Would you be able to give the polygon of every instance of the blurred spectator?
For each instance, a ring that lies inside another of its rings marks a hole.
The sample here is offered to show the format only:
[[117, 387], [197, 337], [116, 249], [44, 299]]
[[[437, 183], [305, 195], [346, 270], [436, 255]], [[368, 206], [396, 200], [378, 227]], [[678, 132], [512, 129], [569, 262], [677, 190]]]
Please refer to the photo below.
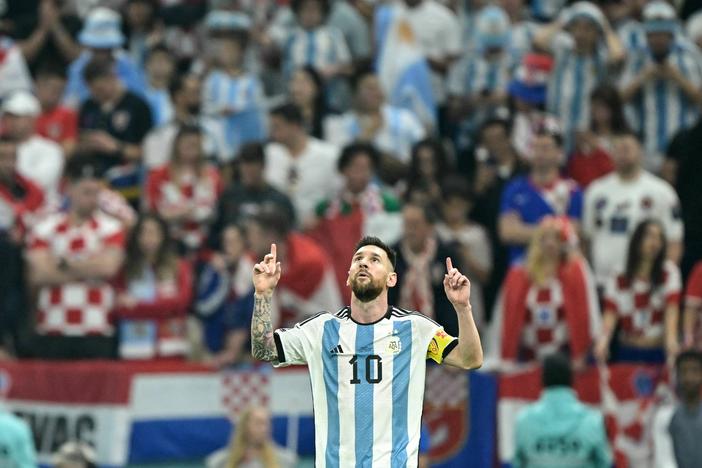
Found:
[[454, 267], [461, 269], [461, 256], [452, 244], [446, 244], [439, 239], [436, 231], [437, 215], [433, 208], [423, 203], [411, 201], [404, 204], [402, 211], [403, 221], [403, 231], [401, 240], [392, 247], [397, 253], [396, 271], [398, 279], [396, 286], [388, 291], [388, 301], [406, 310], [419, 311], [442, 325], [448, 334], [454, 336], [458, 331], [458, 320], [454, 310], [444, 293], [443, 280], [446, 267], [446, 258], [451, 257]]
[[55, 199], [58, 195], [60, 182], [64, 165], [64, 157], [62, 149], [58, 144], [39, 135], [36, 130], [36, 122], [41, 110], [39, 102], [34, 96], [24, 91], [19, 91], [4, 99], [2, 106], [3, 115], [2, 120], [4, 130], [9, 137], [17, 141], [17, 171], [25, 177], [29, 179], [42, 188], [48, 198]]
[[679, 27], [675, 11], [671, 5], [663, 1], [658, 0], [647, 4], [644, 10], [644, 29], [646, 33], [646, 44], [638, 51], [633, 51], [629, 56], [627, 66], [621, 81], [622, 97], [625, 102], [630, 104], [631, 120], [634, 129], [643, 135], [646, 154], [644, 166], [651, 171], [659, 171], [662, 163], [662, 158], [669, 141], [678, 130], [691, 126], [698, 114], [698, 107], [702, 101], [702, 69], [700, 65], [700, 52], [688, 41], [677, 38]]
[[268, 144], [265, 149], [266, 158], [265, 173], [266, 180], [273, 186], [290, 197], [296, 210], [296, 218], [300, 226], [307, 228], [314, 220], [314, 209], [319, 202], [334, 195], [341, 183], [336, 173], [338, 155], [338, 148], [328, 143], [309, 136], [304, 129], [304, 121], [300, 109], [293, 104], [285, 104], [272, 110], [270, 119], [272, 143]]
[[509, 366], [516, 362], [542, 361], [546, 355], [559, 351], [568, 354], [579, 371], [583, 367], [591, 345], [600, 328], [600, 311], [591, 271], [586, 261], [577, 248], [577, 236], [571, 223], [565, 217], [557, 218], [546, 216], [538, 225], [530, 243], [525, 262], [511, 267], [505, 280], [493, 319], [493, 352], [499, 355], [499, 361]]
[[702, 392], [702, 354], [698, 351], [685, 351], [678, 356], [675, 363], [676, 376], [679, 401], [674, 407], [661, 409], [657, 412], [653, 424], [653, 438], [654, 462], [656, 467], [665, 468], [694, 468], [702, 465], [702, 447], [699, 442], [702, 435], [702, 408], [700, 404], [700, 396]]
[[173, 117], [173, 108], [169, 91], [169, 86], [172, 81], [175, 70], [175, 62], [169, 50], [164, 45], [156, 45], [149, 49], [146, 58], [145, 68], [146, 72], [147, 87], [144, 91], [144, 96], [146, 101], [150, 107], [154, 127], [159, 127], [169, 122]]
[[534, 121], [540, 119], [545, 109], [547, 94], [547, 87], [553, 65], [553, 58], [545, 54], [529, 53], [524, 56], [522, 61], [513, 73], [512, 78], [508, 86], [508, 91], [513, 109], [511, 132], [511, 142], [513, 147], [522, 159], [527, 160], [531, 154], [531, 143], [533, 136]]
[[277, 208], [268, 206], [249, 218], [246, 224], [247, 243], [254, 258], [262, 258], [270, 249], [272, 243], [277, 244], [278, 261], [282, 263], [284, 273], [277, 287], [273, 301], [272, 322], [276, 328], [290, 326], [321, 311], [337, 311], [342, 305], [342, 300], [336, 284], [332, 262], [324, 250], [314, 241], [306, 235], [292, 232], [289, 220]]
[[66, 78], [63, 69], [44, 67], [37, 70], [36, 83], [36, 94], [41, 106], [41, 112], [36, 121], [36, 130], [39, 135], [60, 144], [66, 157], [70, 157], [76, 145], [78, 134], [78, 117], [76, 111], [61, 104], [61, 98], [65, 90]]
[[522, 62], [525, 55], [531, 52], [532, 48], [532, 39], [538, 27], [537, 23], [533, 19], [529, 13], [528, 8], [528, 2], [524, 0], [501, 0], [498, 4], [505, 12], [508, 16], [510, 22], [509, 29], [510, 40], [509, 41], [509, 49], [511, 60], [511, 72]]
[[201, 111], [202, 94], [201, 89], [202, 82], [195, 74], [175, 75], [169, 87], [170, 99], [173, 105], [173, 118], [168, 122], [150, 131], [145, 137], [143, 147], [143, 160], [146, 168], [154, 168], [166, 164], [169, 160], [169, 152], [179, 128], [184, 125], [198, 125], [203, 131], [203, 151], [209, 160], [219, 165], [225, 164], [233, 159], [234, 155], [226, 145], [222, 125], [218, 119], [203, 115]]
[[699, 350], [702, 337], [702, 333], [700, 333], [700, 315], [702, 315], [702, 260], [694, 266], [686, 284], [684, 302], [685, 306], [683, 320], [683, 328], [684, 346], [688, 348], [696, 347]]
[[200, 266], [194, 308], [202, 326], [203, 342], [209, 361], [217, 367], [231, 366], [247, 360], [250, 356], [250, 331], [253, 306], [253, 287], [251, 281], [251, 270], [254, 264], [246, 254], [246, 234], [243, 224], [227, 223], [221, 231], [221, 247], [208, 261]]
[[217, 12], [227, 17], [218, 25], [218, 29], [209, 31], [215, 39], [216, 55], [213, 59], [213, 65], [203, 82], [202, 96], [203, 113], [219, 120], [223, 128], [226, 144], [230, 153], [235, 154], [243, 144], [253, 141], [260, 141], [266, 138], [263, 87], [258, 77], [248, 72], [244, 65], [244, 59], [249, 39], [250, 20], [241, 14]]
[[288, 76], [296, 69], [303, 66], [312, 66], [327, 81], [335, 77], [345, 75], [350, 72], [351, 56], [342, 33], [337, 29], [326, 24], [330, 9], [330, 0], [292, 0], [291, 7], [296, 19], [296, 26], [285, 40], [283, 54], [284, 68]]
[[354, 110], [341, 115], [328, 117], [325, 122], [325, 135], [329, 142], [342, 147], [354, 141], [372, 142], [382, 154], [382, 166], [393, 182], [406, 172], [406, 167], [410, 160], [411, 147], [425, 137], [425, 131], [417, 117], [410, 111], [392, 106], [386, 103], [384, 94], [378, 75], [367, 69], [358, 73], [353, 79], [354, 97]]
[[439, 139], [425, 139], [418, 142], [412, 147], [410, 167], [407, 177], [403, 179], [399, 185], [402, 196], [405, 200], [416, 200], [436, 206], [440, 204], [441, 196], [440, 182], [453, 170], [445, 145]]
[[[680, 210], [679, 214], [684, 224], [684, 233], [683, 237], [684, 245], [684, 254], [681, 264], [683, 275], [687, 276], [695, 263], [702, 259], [702, 190], [700, 190], [700, 174], [702, 174], [702, 159], [697, 155], [702, 154], [702, 117], [691, 128], [681, 130], [673, 139], [668, 148], [661, 176], [675, 187], [680, 203]], [[673, 237], [672, 233], [668, 232], [668, 236]]]
[[483, 8], [477, 15], [473, 39], [476, 45], [468, 50], [460, 61], [453, 65], [447, 80], [447, 87], [450, 98], [448, 104], [452, 117], [459, 126], [456, 145], [458, 152], [473, 146], [477, 128], [491, 109], [505, 104], [507, 97], [506, 90], [511, 70], [512, 60], [509, 49], [510, 35], [510, 21], [504, 10], [498, 6], [491, 5]]
[[52, 0], [33, 0], [13, 3], [20, 3], [28, 10], [26, 15], [18, 15], [14, 17], [12, 36], [18, 38], [20, 47], [33, 72], [39, 67], [49, 64], [63, 68], [78, 57], [81, 51], [80, 47], [75, 39], [81, 24], [80, 20], [71, 9], [71, 4], [76, 2]]
[[67, 442], [61, 445], [53, 457], [53, 468], [97, 468], [97, 457], [93, 448], [88, 444], [84, 442]]
[[526, 170], [509, 138], [510, 130], [510, 121], [501, 113], [496, 113], [481, 124], [475, 158], [476, 162], [475, 174], [471, 185], [475, 193], [474, 208], [472, 212], [472, 218], [485, 227], [491, 243], [492, 259], [491, 257], [492, 273], [484, 289], [487, 320], [492, 316], [492, 307], [509, 265], [509, 248], [500, 241], [498, 230], [498, 222], [502, 193], [505, 187], [512, 179]]
[[126, 0], [123, 13], [124, 19], [123, 29], [126, 37], [126, 49], [133, 63], [140, 67], [144, 67], [146, 63], [151, 49], [162, 41], [163, 37], [163, 26], [159, 17], [159, 0]]
[[611, 277], [607, 282], [604, 293], [604, 315], [603, 328], [595, 349], [596, 357], [603, 362], [608, 358], [610, 345], [618, 323], [619, 333], [613, 356], [613, 361], [657, 363], [664, 363], [666, 355], [671, 363], [678, 351], [679, 305], [682, 287], [679, 269], [674, 263], [666, 259], [666, 239], [663, 227], [659, 221], [647, 220], [638, 225], [632, 235], [627, 253], [626, 266], [622, 273]]
[[0, 53], [3, 59], [0, 63], [0, 98], [5, 98], [10, 94], [16, 91], [30, 91], [32, 88], [32, 80], [20, 47], [10, 38], [0, 35]]
[[145, 207], [155, 212], [167, 222], [174, 237], [186, 251], [194, 252], [202, 247], [209, 235], [209, 226], [214, 220], [217, 201], [222, 191], [221, 180], [217, 169], [207, 162], [202, 152], [202, 133], [198, 126], [183, 126], [174, 139], [171, 160], [163, 167], [152, 170], [149, 174], [146, 183]]
[[445, 243], [455, 245], [461, 256], [461, 263], [464, 274], [470, 278], [471, 286], [470, 300], [474, 319], [479, 330], [483, 330], [486, 323], [483, 287], [490, 277], [492, 268], [492, 255], [490, 241], [484, 228], [470, 219], [470, 215], [475, 203], [475, 196], [470, 189], [470, 182], [459, 176], [449, 176], [442, 183], [441, 222], [437, 224], [436, 229], [439, 239]]
[[432, 72], [432, 86], [433, 94], [437, 104], [442, 108], [447, 102], [446, 78], [451, 66], [461, 56], [461, 45], [460, 28], [456, 14], [438, 0], [404, 0], [395, 4], [398, 17], [404, 18], [409, 24], [417, 45], [421, 53], [427, 60]]
[[348, 259], [352, 257], [359, 239], [367, 235], [377, 236], [389, 243], [397, 242], [401, 234], [400, 202], [392, 194], [374, 180], [380, 157], [379, 153], [372, 145], [365, 143], [354, 143], [343, 148], [338, 164], [338, 169], [344, 180], [344, 186], [335, 197], [323, 201], [316, 207], [317, 224], [309, 233], [326, 252], [333, 261], [338, 287], [345, 301], [350, 300], [350, 290], [347, 285], [349, 263]]
[[193, 284], [191, 265], [178, 257], [169, 235], [167, 224], [156, 215], [142, 215], [132, 230], [126, 248], [125, 266], [116, 284], [116, 308], [114, 313], [119, 330], [118, 354], [122, 359], [184, 358], [188, 352], [186, 328], [186, 315], [190, 306]]
[[687, 38], [695, 44], [698, 48], [702, 49], [702, 12], [697, 12], [688, 19], [686, 23], [685, 30], [687, 34]]
[[628, 126], [625, 119], [623, 105], [617, 89], [608, 85], [600, 85], [593, 90], [590, 98], [591, 120], [589, 129], [575, 133], [575, 151], [569, 159], [566, 171], [568, 175], [584, 189], [593, 181], [613, 171], [614, 167], [611, 156], [613, 149], [613, 140], [615, 136], [627, 130]]
[[363, 65], [371, 60], [372, 46], [372, 41], [371, 30], [369, 26], [370, 18], [372, 14], [372, 4], [364, 0], [343, 0], [339, 1], [332, 1], [331, 10], [326, 23], [331, 27], [338, 29], [343, 35], [351, 56], [353, 62], [357, 65]]
[[5, 136], [0, 136], [0, 266], [0, 339], [0, 359], [13, 351], [21, 355], [24, 350], [21, 334], [28, 321], [28, 309], [23, 257], [25, 234], [38, 220], [44, 210], [44, 195], [41, 189], [28, 179], [19, 174], [17, 170], [17, 142]]
[[295, 210], [288, 196], [267, 183], [264, 177], [265, 171], [265, 156], [263, 146], [259, 143], [250, 143], [243, 146], [237, 158], [238, 179], [231, 182], [225, 189], [218, 201], [217, 216], [211, 230], [211, 244], [217, 247], [224, 225], [234, 222], [242, 222], [248, 216], [256, 213], [265, 205], [275, 205], [294, 226], [296, 217]]
[[112, 187], [118, 190], [133, 204], [138, 204], [141, 187], [141, 176], [142, 142], [152, 125], [151, 113], [147, 104], [144, 100], [124, 87], [115, 72], [113, 62], [108, 59], [96, 58], [88, 63], [83, 70], [85, 79], [90, 91], [90, 97], [82, 103], [79, 113], [79, 128], [81, 132], [78, 146], [79, 150], [95, 152], [101, 155], [103, 167], [110, 171], [105, 174]]
[[515, 431], [515, 453], [512, 466], [516, 468], [522, 468], [538, 466], [577, 466], [593, 468], [609, 468], [612, 464], [612, 456], [609, 445], [603, 416], [597, 409], [593, 409], [580, 402], [573, 388], [573, 373], [570, 363], [566, 357], [560, 354], [552, 354], [545, 358], [542, 373], [543, 390], [539, 401], [530, 404], [518, 414]]
[[295, 453], [279, 446], [271, 439], [271, 417], [268, 411], [262, 407], [249, 407], [238, 419], [234, 433], [228, 447], [212, 454], [207, 458], [206, 463], [207, 468], [293, 468], [297, 462], [297, 457]]
[[85, 49], [76, 60], [71, 63], [68, 69], [68, 82], [64, 97], [64, 103], [70, 107], [77, 108], [87, 99], [91, 93], [84, 71], [89, 62], [98, 59], [104, 62], [114, 62], [115, 68], [115, 75], [125, 88], [134, 93], [142, 94], [147, 87], [140, 69], [120, 47], [124, 44], [125, 38], [121, 31], [121, 19], [117, 13], [107, 8], [99, 7], [90, 12], [78, 37], [80, 43]]
[[586, 191], [582, 231], [589, 242], [590, 256], [599, 287], [603, 287], [608, 278], [622, 271], [625, 265], [627, 248], [631, 234], [641, 221], [650, 218], [658, 219], [663, 224], [668, 241], [667, 252], [669, 258], [675, 262], [679, 262], [682, 246], [683, 225], [681, 221], [680, 206], [675, 192], [667, 183], [646, 171], [642, 167], [642, 152], [640, 143], [633, 133], [624, 133], [615, 139], [612, 155], [615, 166], [615, 172], [593, 182]]
[[93, 154], [73, 156], [66, 166], [70, 204], [68, 211], [55, 214], [38, 224], [31, 235], [27, 254], [30, 284], [39, 288], [36, 321], [37, 338], [34, 349], [38, 358], [56, 359], [109, 358], [114, 356], [114, 330], [111, 320], [115, 292], [111, 282], [122, 266], [125, 235], [121, 223], [98, 210], [98, 196], [101, 189], [99, 162]]
[[327, 107], [324, 89], [324, 83], [319, 73], [309, 66], [296, 69], [293, 73], [289, 83], [288, 95], [291, 102], [299, 107], [303, 115], [306, 132], [314, 138], [323, 139], [324, 137], [323, 123], [327, 114]]
[[546, 215], [567, 216], [575, 225], [577, 230], [582, 214], [582, 193], [576, 183], [570, 179], [565, 179], [560, 176], [560, 167], [564, 160], [563, 138], [557, 122], [547, 116], [538, 125], [534, 132], [531, 148], [531, 167], [528, 175], [517, 177], [505, 187], [502, 197], [498, 225], [500, 239], [510, 248], [510, 261], [514, 263], [523, 257], [525, 250], [540, 220]]
[[618, 37], [612, 30], [609, 23], [595, 3], [581, 1], [575, 3], [563, 11], [559, 19], [539, 30], [534, 37], [534, 46], [542, 50], [549, 51], [554, 55], [554, 72], [549, 83], [548, 92], [547, 110], [558, 117], [563, 124], [566, 149], [570, 151], [572, 142], [573, 132], [586, 129], [590, 120], [589, 97], [594, 87], [606, 80], [609, 71], [625, 59], [626, 53]]
[[0, 411], [0, 465], [4, 466], [20, 468], [34, 468], [38, 467], [32, 432], [28, 424], [22, 419], [3, 407]]

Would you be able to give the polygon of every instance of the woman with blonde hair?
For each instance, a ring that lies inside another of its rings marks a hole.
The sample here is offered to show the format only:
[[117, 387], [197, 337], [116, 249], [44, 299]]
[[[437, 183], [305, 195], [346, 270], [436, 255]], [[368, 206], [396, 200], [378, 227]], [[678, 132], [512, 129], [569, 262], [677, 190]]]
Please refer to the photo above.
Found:
[[228, 447], [215, 453], [207, 459], [207, 468], [291, 468], [296, 466], [297, 457], [294, 453], [275, 444], [271, 437], [271, 426], [270, 415], [267, 409], [259, 406], [253, 406], [246, 409], [239, 417], [235, 430]]
[[560, 351], [569, 354], [577, 368], [584, 366], [594, 333], [599, 327], [599, 308], [592, 274], [589, 267], [577, 247], [577, 237], [570, 222], [565, 218], [546, 216], [540, 223], [530, 242], [525, 263], [511, 267], [503, 284], [501, 296], [496, 305], [494, 326], [493, 354], [499, 354], [499, 361], [503, 363], [528, 363], [538, 361], [550, 353]]

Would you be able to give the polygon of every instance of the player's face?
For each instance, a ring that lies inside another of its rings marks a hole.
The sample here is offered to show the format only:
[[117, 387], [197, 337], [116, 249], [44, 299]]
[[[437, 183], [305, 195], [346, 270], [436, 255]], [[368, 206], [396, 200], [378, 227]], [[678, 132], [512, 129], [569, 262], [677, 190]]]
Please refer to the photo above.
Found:
[[379, 296], [386, 288], [394, 286], [396, 282], [396, 275], [384, 250], [375, 246], [364, 246], [355, 253], [352, 260], [347, 283], [351, 288], [355, 296], [363, 302], [368, 302]]
[[663, 234], [660, 227], [656, 224], [649, 224], [646, 229], [646, 231], [641, 244], [641, 252], [643, 258], [650, 259], [654, 259], [659, 253], [663, 247]]

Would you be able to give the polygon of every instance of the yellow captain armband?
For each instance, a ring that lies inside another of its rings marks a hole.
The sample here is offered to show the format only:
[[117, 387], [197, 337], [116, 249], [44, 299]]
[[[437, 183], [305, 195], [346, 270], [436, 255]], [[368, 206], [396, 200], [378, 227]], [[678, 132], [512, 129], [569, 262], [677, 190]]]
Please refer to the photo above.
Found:
[[441, 364], [443, 360], [457, 344], [458, 339], [448, 334], [442, 329], [438, 329], [432, 338], [428, 346], [426, 358], [431, 359], [440, 364]]

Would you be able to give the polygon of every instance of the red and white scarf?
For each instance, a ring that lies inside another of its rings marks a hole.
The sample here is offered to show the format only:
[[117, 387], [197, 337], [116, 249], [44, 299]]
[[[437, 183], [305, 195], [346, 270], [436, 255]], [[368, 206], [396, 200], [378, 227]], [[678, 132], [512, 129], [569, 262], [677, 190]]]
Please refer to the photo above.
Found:
[[436, 255], [437, 247], [437, 243], [436, 239], [432, 237], [427, 240], [423, 250], [419, 253], [414, 253], [409, 247], [406, 242], [402, 242], [400, 248], [403, 256], [407, 263], [408, 268], [404, 275], [402, 287], [400, 294], [399, 303], [400, 307], [411, 310], [419, 311], [431, 318], [434, 318], [434, 306], [432, 285], [431, 278], [431, 265]]

